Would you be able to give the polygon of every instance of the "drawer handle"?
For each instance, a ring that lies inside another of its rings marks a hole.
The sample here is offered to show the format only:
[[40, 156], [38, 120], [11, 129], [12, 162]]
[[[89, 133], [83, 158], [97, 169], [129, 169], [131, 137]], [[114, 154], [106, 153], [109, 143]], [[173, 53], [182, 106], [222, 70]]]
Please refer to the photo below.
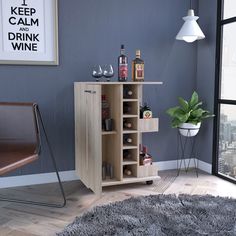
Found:
[[88, 90], [83, 91], [86, 93], [96, 94], [96, 91]]

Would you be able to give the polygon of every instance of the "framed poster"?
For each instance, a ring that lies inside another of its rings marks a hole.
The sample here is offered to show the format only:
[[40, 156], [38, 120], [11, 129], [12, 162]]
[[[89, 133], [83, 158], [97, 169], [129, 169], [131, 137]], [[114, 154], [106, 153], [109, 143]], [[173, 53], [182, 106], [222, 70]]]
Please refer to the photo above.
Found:
[[58, 30], [57, 7], [57, 0], [0, 0], [0, 64], [13, 64], [58, 65]]

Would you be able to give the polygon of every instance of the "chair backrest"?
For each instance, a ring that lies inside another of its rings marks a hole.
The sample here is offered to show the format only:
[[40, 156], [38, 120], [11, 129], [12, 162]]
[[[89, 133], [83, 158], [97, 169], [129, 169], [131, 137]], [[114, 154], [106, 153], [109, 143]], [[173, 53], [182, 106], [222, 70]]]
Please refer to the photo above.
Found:
[[1, 148], [8, 147], [12, 145], [18, 145], [16, 146], [25, 145], [29, 145], [37, 151], [39, 147], [39, 130], [36, 112], [35, 108], [35, 104], [31, 103], [0, 103], [0, 144]]

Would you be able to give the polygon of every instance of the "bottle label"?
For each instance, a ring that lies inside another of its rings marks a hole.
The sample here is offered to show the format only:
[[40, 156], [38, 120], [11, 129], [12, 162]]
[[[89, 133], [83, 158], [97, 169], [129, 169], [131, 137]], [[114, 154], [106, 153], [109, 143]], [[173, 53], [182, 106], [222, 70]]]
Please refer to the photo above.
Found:
[[119, 78], [127, 78], [128, 76], [128, 65], [126, 64], [120, 64], [119, 67]]
[[144, 64], [136, 64], [135, 67], [135, 79], [138, 80], [144, 80]]
[[147, 110], [143, 112], [143, 119], [151, 119], [152, 117], [152, 111], [148, 110]]

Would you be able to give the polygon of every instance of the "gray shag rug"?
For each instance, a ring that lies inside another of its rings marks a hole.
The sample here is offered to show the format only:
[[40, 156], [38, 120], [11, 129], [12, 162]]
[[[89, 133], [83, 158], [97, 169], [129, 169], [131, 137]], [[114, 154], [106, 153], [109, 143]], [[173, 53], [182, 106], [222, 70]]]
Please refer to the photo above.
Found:
[[98, 236], [108, 235], [127, 236], [151, 236], [155, 235], [160, 236], [198, 236], [202, 235], [221, 236], [236, 236], [236, 200], [227, 198], [209, 196], [187, 195], [153, 195], [144, 197], [132, 198], [119, 202], [97, 207], [81, 216], [76, 218], [74, 222], [66, 227], [58, 236], [87, 236], [91, 235]]

